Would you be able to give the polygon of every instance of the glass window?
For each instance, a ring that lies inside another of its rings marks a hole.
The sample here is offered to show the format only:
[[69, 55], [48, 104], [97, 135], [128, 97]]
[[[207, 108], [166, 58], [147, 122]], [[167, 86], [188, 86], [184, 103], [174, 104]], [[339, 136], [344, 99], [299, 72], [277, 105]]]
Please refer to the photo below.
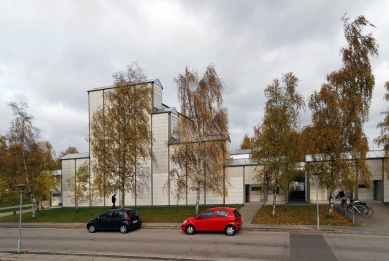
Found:
[[114, 212], [112, 211], [108, 211], [110, 212], [107, 212], [101, 215], [101, 218], [104, 219], [108, 218], [112, 218]]
[[217, 210], [216, 213], [216, 217], [224, 217], [228, 216], [228, 211], [226, 210]]
[[127, 212], [128, 216], [131, 217], [137, 217], [138, 215], [138, 214], [135, 210], [131, 210]]
[[122, 217], [123, 213], [119, 211], [117, 211], [115, 212], [113, 217], [115, 218], [119, 218]]
[[214, 210], [209, 210], [211, 211], [208, 211], [204, 213], [199, 217], [201, 218], [212, 218], [214, 213]]

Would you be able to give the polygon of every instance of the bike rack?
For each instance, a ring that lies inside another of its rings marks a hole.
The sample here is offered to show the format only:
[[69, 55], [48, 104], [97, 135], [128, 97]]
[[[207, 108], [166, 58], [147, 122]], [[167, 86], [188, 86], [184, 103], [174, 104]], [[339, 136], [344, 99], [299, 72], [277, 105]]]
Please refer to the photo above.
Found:
[[355, 214], [353, 213], [351, 213], [352, 216], [347, 215], [345, 209], [340, 207], [340, 204], [335, 204], [335, 207], [345, 215], [343, 216], [347, 216], [351, 218], [352, 222], [352, 224], [354, 224], [355, 218]]

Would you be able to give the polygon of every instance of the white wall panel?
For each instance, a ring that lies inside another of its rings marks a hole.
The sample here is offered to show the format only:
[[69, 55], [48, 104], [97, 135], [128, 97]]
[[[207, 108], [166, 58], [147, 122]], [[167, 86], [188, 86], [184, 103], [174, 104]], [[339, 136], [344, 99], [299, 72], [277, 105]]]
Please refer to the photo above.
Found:
[[207, 193], [206, 196], [206, 204], [213, 204], [211, 205], [223, 204], [223, 197], [218, 195], [214, 195], [211, 193]]
[[169, 158], [167, 144], [169, 135], [168, 130], [169, 132], [168, 119], [168, 113], [162, 113], [160, 114], [152, 114], [152, 130], [154, 141], [153, 148], [153, 152], [156, 158], [158, 164], [153, 164], [153, 173], [168, 173], [168, 156]]
[[242, 177], [232, 177], [230, 178], [232, 186], [228, 190], [228, 197], [226, 197], [226, 201], [225, 199], [226, 204], [243, 204], [244, 202], [244, 197], [243, 199], [244, 191], [244, 186]]
[[[324, 201], [328, 202], [328, 198], [327, 191], [326, 189], [321, 189], [319, 184], [318, 189], [318, 199], [320, 203], [320, 201]], [[315, 182], [311, 182], [310, 185], [310, 197], [311, 203], [312, 203], [316, 202], [316, 184]]]
[[168, 199], [168, 194], [167, 190], [164, 190], [164, 186], [168, 179], [168, 174], [166, 173], [154, 173], [153, 180], [153, 204], [156, 205], [167, 205], [169, 204]]
[[257, 182], [256, 178], [255, 180], [255, 175], [257, 175], [258, 169], [258, 168], [262, 168], [262, 166], [245, 166], [245, 184], [256, 184]]
[[366, 160], [367, 165], [372, 175], [372, 180], [382, 180], [382, 159], [375, 159], [373, 160]]
[[153, 104], [154, 102], [154, 107], [158, 109], [162, 109], [163, 108], [162, 103], [162, 87], [158, 86], [160, 85], [154, 84], [154, 99]]
[[384, 189], [383, 194], [383, 201], [384, 203], [388, 203], [389, 201], [389, 183], [388, 176], [386, 172], [384, 172], [383, 185]]
[[369, 188], [359, 188], [358, 191], [358, 199], [362, 200], [360, 201], [365, 201], [374, 200], [374, 194], [373, 185], [372, 188], [368, 189]]

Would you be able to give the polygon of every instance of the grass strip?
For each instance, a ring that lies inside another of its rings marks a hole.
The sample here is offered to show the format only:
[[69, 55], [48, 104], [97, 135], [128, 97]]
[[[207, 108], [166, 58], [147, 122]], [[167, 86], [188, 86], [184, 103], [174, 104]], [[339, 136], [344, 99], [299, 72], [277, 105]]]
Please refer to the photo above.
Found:
[[[44, 222], [48, 223], [52, 222], [57, 223], [86, 223], [91, 219], [111, 209], [111, 207], [82, 207], [76, 212], [75, 208], [54, 208], [42, 211], [36, 213], [36, 217], [32, 218], [32, 213], [26, 213], [22, 214], [22, 222]], [[194, 216], [195, 206], [172, 206], [141, 206], [133, 207], [129, 206], [128, 208], [135, 208], [138, 212], [143, 222], [150, 223], [181, 223], [187, 218]], [[19, 215], [13, 215], [0, 218], [0, 222], [19, 222]], [[205, 206], [199, 206], [199, 213], [214, 206], [207, 205]], [[232, 205], [228, 207], [236, 207], [236, 205]], [[238, 204], [238, 208], [242, 206]]]
[[[6, 198], [0, 198], [0, 208], [9, 207], [16, 207], [20, 205], [20, 198], [10, 198], [4, 199]], [[30, 197], [27, 197], [23, 196], [23, 205], [27, 204], [31, 204], [31, 200]]]
[[[262, 207], [252, 221], [252, 224], [272, 224], [295, 225], [317, 225], [317, 205], [303, 205], [299, 206], [287, 205], [285, 212], [284, 205], [276, 205], [276, 212], [274, 217], [272, 217], [272, 205]], [[362, 226], [359, 222], [355, 221], [353, 225], [350, 218], [346, 217], [334, 207], [333, 212], [333, 217], [328, 217], [328, 205], [319, 205], [319, 209], [320, 225], [350, 226]]]

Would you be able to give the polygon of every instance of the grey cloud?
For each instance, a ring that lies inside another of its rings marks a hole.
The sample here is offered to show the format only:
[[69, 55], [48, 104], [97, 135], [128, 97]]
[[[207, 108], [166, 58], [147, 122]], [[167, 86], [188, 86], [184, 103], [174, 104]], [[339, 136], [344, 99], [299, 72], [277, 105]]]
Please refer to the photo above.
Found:
[[[164, 86], [163, 102], [178, 109], [177, 88], [172, 80], [187, 67], [202, 74], [208, 64], [213, 63], [227, 87], [224, 98], [224, 104], [229, 110], [232, 143], [230, 149], [237, 149], [245, 133], [251, 135], [253, 127], [262, 119], [265, 101], [263, 90], [276, 78], [291, 70], [300, 80], [299, 90], [305, 99], [324, 82], [325, 75], [341, 67], [339, 50], [345, 43], [343, 35], [341, 17], [347, 12], [351, 20], [361, 14], [378, 27], [373, 32], [381, 46], [379, 59], [371, 61], [377, 80], [369, 122], [366, 126], [371, 141], [377, 134], [376, 125], [381, 118], [380, 112], [388, 106], [382, 99], [384, 82], [388, 80], [389, 53], [387, 29], [389, 23], [385, 12], [389, 4], [381, 1], [212, 1], [66, 1], [59, 5], [52, 1], [39, 0], [32, 2], [17, 1], [0, 2], [0, 29], [5, 40], [0, 42], [0, 90], [3, 94], [0, 98], [0, 136], [6, 133], [13, 112], [4, 104], [9, 100], [28, 102], [45, 139], [49, 139], [58, 152], [71, 145], [88, 150], [85, 140], [88, 124], [88, 103], [87, 90], [113, 84], [112, 73], [125, 69], [128, 64], [137, 61], [146, 71], [151, 79], [159, 78]], [[302, 125], [310, 124], [310, 116], [308, 112], [301, 116]]]

